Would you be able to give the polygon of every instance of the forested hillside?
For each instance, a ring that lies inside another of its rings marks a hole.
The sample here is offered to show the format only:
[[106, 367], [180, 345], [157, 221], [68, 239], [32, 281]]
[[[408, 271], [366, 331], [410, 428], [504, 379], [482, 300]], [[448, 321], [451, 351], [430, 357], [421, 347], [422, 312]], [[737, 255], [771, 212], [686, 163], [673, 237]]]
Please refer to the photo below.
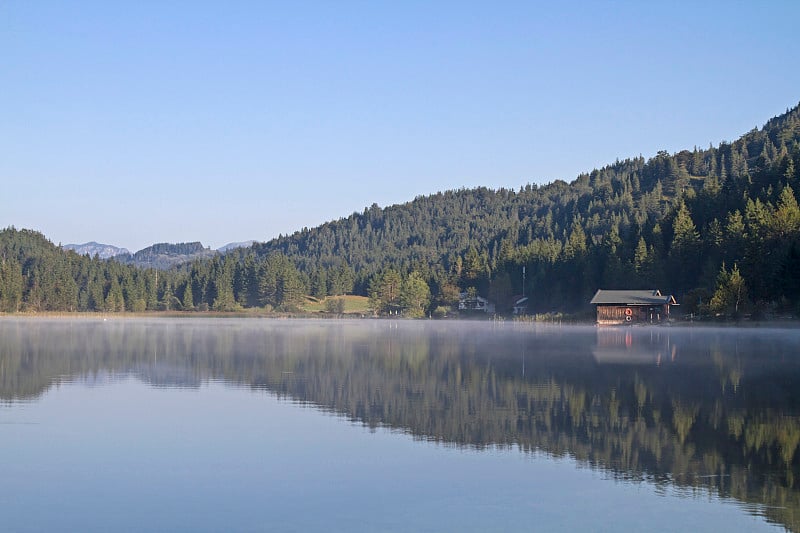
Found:
[[[82, 256], [54, 245], [38, 232], [8, 228], [0, 232], [0, 312], [17, 312], [66, 311], [141, 312], [149, 310], [235, 310], [245, 306], [293, 307], [305, 293], [299, 273], [285, 257], [275, 254], [256, 265], [253, 261], [238, 262], [235, 256], [214, 255], [211, 259], [198, 260], [180, 270], [163, 271], [153, 268], [141, 268], [112, 259], [104, 260], [86, 255]], [[243, 276], [253, 274], [252, 285], [244, 285]]]
[[509, 311], [513, 295], [523, 293], [522, 267], [526, 270], [524, 293], [531, 297], [531, 312], [582, 310], [596, 288], [657, 288], [676, 295], [684, 311], [727, 314], [800, 312], [800, 210], [796, 201], [800, 188], [800, 108], [796, 107], [733, 142], [670, 154], [660, 151], [655, 157], [627, 159], [582, 175], [569, 184], [560, 180], [544, 186], [528, 185], [517, 190], [468, 189], [423, 196], [405, 204], [381, 208], [375, 205], [351, 216], [210, 259], [201, 259], [167, 272], [138, 269], [115, 261], [103, 262], [59, 250], [37, 233], [7, 229], [0, 234], [0, 303], [6, 311], [25, 309], [133, 310], [167, 308], [226, 310], [260, 305], [291, 310], [305, 293], [321, 297], [354, 292], [371, 296], [376, 311], [399, 311], [415, 316], [456, 305], [459, 292], [467, 290], [489, 298], [501, 313]]
[[[800, 222], [796, 199], [800, 186], [800, 108], [796, 107], [731, 143], [672, 154], [659, 152], [653, 159], [630, 158], [582, 175], [570, 184], [559, 181], [542, 187], [528, 185], [517, 191], [480, 189], [444, 192], [380, 210], [375, 204], [361, 213], [252, 247], [258, 258], [280, 251], [291, 259], [313, 280], [345, 265], [354, 270], [356, 291], [363, 293], [380, 286], [381, 275], [392, 269], [405, 276], [414, 271], [422, 275], [443, 304], [454, 294], [447, 286], [474, 287], [507, 311], [511, 296], [522, 292], [522, 266], [526, 266], [526, 290], [536, 310], [576, 310], [585, 304], [597, 288], [656, 288], [673, 293], [692, 310], [701, 301], [708, 304], [720, 281], [730, 281], [732, 270], [742, 276], [749, 293], [739, 299], [765, 307], [771, 304], [796, 309], [800, 292], [798, 233]], [[721, 293], [716, 303], [720, 309], [730, 307], [729, 295]]]

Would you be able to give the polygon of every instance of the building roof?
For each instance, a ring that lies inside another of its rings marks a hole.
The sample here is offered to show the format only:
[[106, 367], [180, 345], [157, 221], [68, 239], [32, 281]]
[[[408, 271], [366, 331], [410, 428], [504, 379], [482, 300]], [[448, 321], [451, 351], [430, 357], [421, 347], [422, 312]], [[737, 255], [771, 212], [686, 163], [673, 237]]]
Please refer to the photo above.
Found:
[[662, 295], [659, 290], [605, 290], [599, 289], [589, 303], [594, 304], [638, 305], [658, 305], [669, 304], [676, 305], [675, 298], [671, 295]]
[[459, 296], [460, 301], [479, 301], [488, 302], [490, 301], [486, 298], [482, 297], [479, 295], [475, 295], [474, 297], [470, 298], [467, 292], [461, 292]]

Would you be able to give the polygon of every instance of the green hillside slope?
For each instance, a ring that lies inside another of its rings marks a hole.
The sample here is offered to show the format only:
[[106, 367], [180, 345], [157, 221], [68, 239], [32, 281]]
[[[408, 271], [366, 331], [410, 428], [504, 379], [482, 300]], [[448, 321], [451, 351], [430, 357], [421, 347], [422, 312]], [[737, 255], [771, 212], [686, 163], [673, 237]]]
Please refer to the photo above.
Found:
[[470, 286], [502, 303], [513, 294], [522, 292], [521, 267], [527, 266], [526, 293], [535, 295], [535, 305], [542, 310], [581, 307], [597, 287], [639, 288], [656, 287], [688, 298], [714, 290], [724, 261], [727, 271], [737, 264], [750, 286], [750, 300], [761, 303], [797, 300], [797, 271], [791, 267], [798, 253], [795, 195], [799, 191], [800, 149], [800, 112], [797, 106], [729, 144], [671, 154], [662, 151], [654, 157], [628, 159], [582, 175], [569, 184], [559, 181], [540, 187], [530, 184], [517, 191], [480, 188], [445, 192], [381, 209], [375, 205], [351, 216], [252, 247], [258, 258], [280, 251], [310, 276], [346, 265], [354, 270], [356, 291], [367, 294], [371, 281], [389, 266], [403, 274], [418, 270], [431, 284], [435, 293], [449, 283], [464, 289]]

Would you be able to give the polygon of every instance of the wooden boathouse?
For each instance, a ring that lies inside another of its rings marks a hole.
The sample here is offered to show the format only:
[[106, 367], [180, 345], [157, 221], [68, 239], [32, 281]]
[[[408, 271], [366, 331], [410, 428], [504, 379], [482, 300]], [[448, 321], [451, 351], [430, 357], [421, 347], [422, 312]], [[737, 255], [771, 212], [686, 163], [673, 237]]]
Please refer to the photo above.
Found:
[[662, 295], [659, 290], [605, 290], [599, 289], [589, 303], [596, 305], [596, 316], [598, 325], [617, 325], [654, 324], [666, 322], [670, 315], [670, 306], [678, 304], [672, 295]]

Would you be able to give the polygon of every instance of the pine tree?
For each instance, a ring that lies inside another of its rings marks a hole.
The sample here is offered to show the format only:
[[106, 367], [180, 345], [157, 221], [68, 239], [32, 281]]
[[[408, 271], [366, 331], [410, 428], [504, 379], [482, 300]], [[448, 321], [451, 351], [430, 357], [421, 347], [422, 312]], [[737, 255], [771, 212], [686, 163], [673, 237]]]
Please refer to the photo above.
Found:
[[700, 263], [699, 259], [700, 245], [699, 234], [692, 219], [689, 211], [685, 204], [681, 202], [673, 224], [673, 238], [669, 253], [671, 272], [676, 289], [685, 291], [696, 286], [698, 278]]
[[294, 310], [301, 303], [305, 291], [299, 275], [296, 269], [291, 265], [286, 265], [284, 269], [278, 273], [277, 280], [277, 305], [284, 310]]
[[773, 219], [773, 234], [780, 239], [784, 239], [797, 236], [800, 229], [800, 208], [791, 187], [787, 185], [783, 189], [779, 197], [778, 206]]
[[396, 270], [390, 268], [381, 274], [375, 276], [370, 284], [370, 304], [375, 314], [396, 313], [402, 308], [401, 297], [402, 278]]
[[644, 238], [640, 236], [637, 245], [634, 256], [634, 267], [637, 273], [643, 272], [646, 267], [647, 253], [647, 246]]
[[311, 275], [311, 295], [318, 299], [323, 299], [328, 295], [327, 286], [327, 280], [326, 271], [322, 268], [313, 271]]
[[105, 298], [104, 307], [104, 311], [109, 312], [120, 312], [125, 310], [125, 305], [123, 293], [118, 281], [117, 281], [116, 277], [112, 277], [109, 286], [108, 292]]
[[739, 271], [738, 265], [735, 264], [731, 272], [726, 271], [724, 262], [717, 278], [717, 287], [709, 305], [711, 312], [721, 314], [726, 314], [737, 316], [746, 304], [747, 298], [747, 288], [744, 279]]
[[183, 288], [182, 301], [183, 308], [186, 310], [194, 310], [193, 293], [192, 288], [192, 284], [191, 279], [187, 279]]
[[233, 288], [234, 260], [236, 259], [232, 256], [226, 256], [224, 259], [216, 263], [214, 282], [215, 295], [212, 301], [212, 309], [219, 311], [232, 311], [237, 309]]
[[425, 310], [430, 302], [430, 289], [427, 283], [418, 272], [412, 272], [402, 283], [400, 299], [405, 315], [411, 317], [419, 317], [424, 316]]
[[566, 245], [564, 247], [564, 256], [567, 260], [583, 256], [587, 250], [587, 240], [586, 235], [578, 220], [574, 220], [571, 229]]

